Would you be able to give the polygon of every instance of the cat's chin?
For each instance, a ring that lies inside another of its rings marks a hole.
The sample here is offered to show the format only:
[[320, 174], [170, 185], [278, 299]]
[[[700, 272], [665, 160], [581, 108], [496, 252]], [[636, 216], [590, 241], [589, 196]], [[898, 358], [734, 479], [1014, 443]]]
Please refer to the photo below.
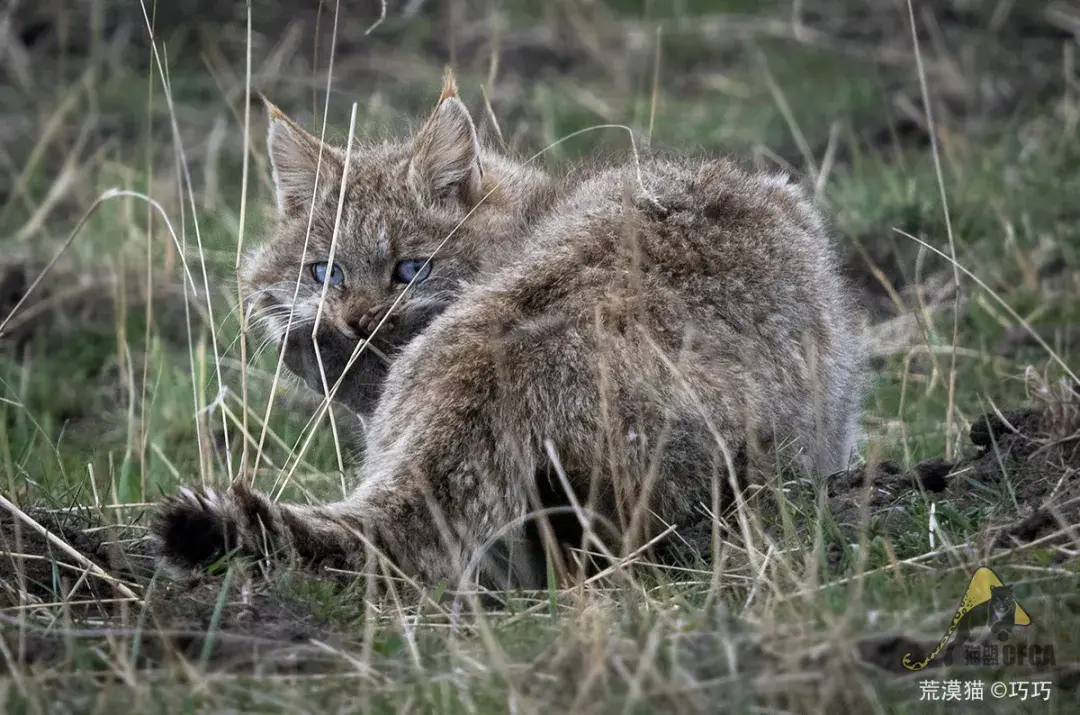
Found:
[[[318, 354], [309, 328], [302, 328], [289, 332], [279, 348], [283, 353], [283, 364], [310, 388], [324, 395], [323, 378], [325, 374], [327, 388], [331, 389], [340, 377], [358, 344], [357, 340], [349, 337], [332, 328], [321, 328], [318, 333]], [[334, 397], [334, 402], [345, 406], [363, 418], [368, 417], [375, 408], [389, 367], [382, 357], [372, 351], [364, 350], [349, 368]]]

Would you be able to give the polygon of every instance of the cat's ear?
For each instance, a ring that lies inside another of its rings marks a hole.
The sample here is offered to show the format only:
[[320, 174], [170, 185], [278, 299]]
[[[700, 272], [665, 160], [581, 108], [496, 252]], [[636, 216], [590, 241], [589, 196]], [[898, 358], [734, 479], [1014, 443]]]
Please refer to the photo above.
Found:
[[293, 218], [308, 214], [316, 187], [316, 173], [318, 172], [320, 186], [326, 186], [334, 175], [340, 175], [343, 168], [343, 161], [338, 151], [322, 142], [288, 117], [269, 101], [263, 98], [269, 118], [269, 127], [267, 141], [279, 216]]
[[480, 157], [480, 146], [476, 129], [468, 110], [458, 96], [456, 83], [451, 71], [447, 68], [439, 101], [431, 116], [413, 139], [409, 178], [414, 189], [429, 200], [446, 200], [459, 201], [470, 206], [479, 198], [483, 174]]

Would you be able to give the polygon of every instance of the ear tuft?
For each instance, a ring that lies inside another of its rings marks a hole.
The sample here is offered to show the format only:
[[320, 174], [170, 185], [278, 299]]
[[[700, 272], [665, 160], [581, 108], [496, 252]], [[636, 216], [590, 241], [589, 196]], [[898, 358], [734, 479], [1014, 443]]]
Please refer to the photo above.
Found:
[[342, 160], [339, 153], [305, 130], [264, 97], [263, 100], [270, 120], [267, 140], [268, 150], [276, 192], [279, 216], [294, 218], [305, 214], [309, 211], [316, 188], [316, 174], [319, 173], [319, 184], [325, 186], [334, 174], [342, 171]]
[[258, 95], [263, 104], [268, 116], [272, 120], [278, 120], [276, 119], [288, 120], [287, 116], [261, 92]]
[[458, 97], [458, 88], [451, 68], [448, 64], [444, 69], [443, 84], [437, 107], [442, 104], [446, 99]]
[[439, 103], [425, 125], [414, 138], [409, 174], [414, 189], [429, 200], [454, 200], [469, 204], [478, 199], [482, 184], [483, 171], [480, 160], [480, 147], [477, 133], [469, 111], [457, 95], [457, 87], [451, 72], [447, 68]]

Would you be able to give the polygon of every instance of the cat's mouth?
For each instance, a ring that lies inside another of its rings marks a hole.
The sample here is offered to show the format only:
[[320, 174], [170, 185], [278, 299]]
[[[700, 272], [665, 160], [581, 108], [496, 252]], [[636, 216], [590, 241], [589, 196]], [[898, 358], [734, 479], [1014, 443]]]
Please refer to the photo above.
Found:
[[354, 347], [353, 352], [357, 354], [361, 359], [365, 354], [369, 354], [380, 360], [389, 367], [391, 361], [387, 354], [376, 345], [375, 341], [380, 339], [378, 336], [372, 337], [364, 337], [351, 330], [347, 332], [336, 325], [335, 328], [342, 336], [346, 340], [354, 343]]
[[326, 324], [321, 327], [313, 341], [310, 326], [290, 331], [279, 345], [279, 353], [285, 366], [317, 392], [323, 392], [323, 385], [332, 386], [340, 382], [335, 399], [361, 414], [367, 414], [373, 409], [391, 361], [384, 351], [369, 343], [365, 346], [359, 341]]
[[[390, 357], [371, 340], [354, 336], [340, 331], [336, 331], [343, 339], [352, 343], [353, 347], [345, 357], [346, 362], [351, 359], [354, 353], [357, 360], [363, 359], [365, 355], [369, 355], [388, 366], [392, 363]], [[296, 349], [296, 338], [292, 337], [281, 341], [278, 345], [278, 356], [285, 352], [291, 341]], [[286, 366], [294, 369], [287, 357], [285, 361]], [[294, 354], [291, 350], [288, 355]]]
[[[352, 327], [339, 321], [328, 322], [327, 327], [333, 329], [342, 340], [353, 344], [353, 347], [367, 345], [362, 349], [366, 352], [371, 352], [388, 363], [389, 359], [383, 351], [389, 349], [389, 344], [380, 331], [373, 336], [363, 333]], [[382, 349], [378, 348], [380, 344], [384, 345]]]

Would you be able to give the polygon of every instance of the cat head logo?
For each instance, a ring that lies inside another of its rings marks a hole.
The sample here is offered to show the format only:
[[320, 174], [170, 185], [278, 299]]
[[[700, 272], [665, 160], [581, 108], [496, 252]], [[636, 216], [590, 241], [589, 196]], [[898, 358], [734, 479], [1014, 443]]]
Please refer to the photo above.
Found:
[[1010, 588], [989, 568], [981, 567], [973, 575], [969, 582], [964, 595], [946, 632], [936, 647], [922, 660], [913, 660], [912, 653], [904, 654], [902, 664], [908, 670], [917, 671], [927, 667], [942, 651], [947, 650], [942, 661], [951, 666], [955, 648], [966, 644], [971, 634], [972, 627], [988, 626], [992, 635], [1002, 642], [1007, 641], [1014, 627], [1031, 625], [1031, 618], [1016, 600]]

